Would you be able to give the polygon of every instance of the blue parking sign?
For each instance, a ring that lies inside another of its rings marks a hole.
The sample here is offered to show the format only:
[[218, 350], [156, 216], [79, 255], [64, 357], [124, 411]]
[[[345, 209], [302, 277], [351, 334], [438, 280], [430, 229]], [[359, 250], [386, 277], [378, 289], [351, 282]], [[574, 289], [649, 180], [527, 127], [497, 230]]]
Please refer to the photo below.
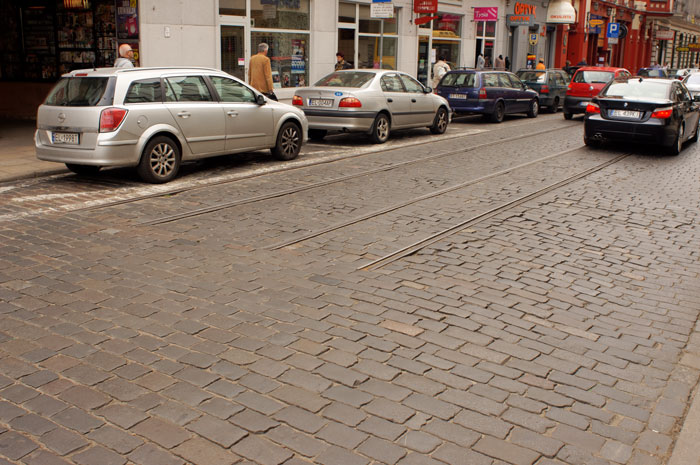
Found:
[[619, 23], [614, 22], [608, 24], [607, 33], [607, 37], [610, 38], [618, 38], [619, 36]]

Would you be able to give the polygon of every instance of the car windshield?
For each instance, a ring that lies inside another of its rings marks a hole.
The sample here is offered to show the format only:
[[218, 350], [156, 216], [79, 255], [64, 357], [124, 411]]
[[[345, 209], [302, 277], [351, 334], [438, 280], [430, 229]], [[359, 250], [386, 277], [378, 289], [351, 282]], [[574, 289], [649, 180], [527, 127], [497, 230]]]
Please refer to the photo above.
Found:
[[665, 81], [648, 80], [638, 79], [632, 79], [625, 81], [616, 81], [610, 84], [606, 90], [600, 95], [603, 97], [610, 97], [629, 98], [634, 99], [639, 98], [668, 99], [668, 95], [670, 84]]
[[685, 81], [686, 85], [690, 84], [691, 85], [700, 85], [700, 73], [695, 73], [688, 76]]
[[358, 88], [362, 87], [373, 79], [376, 73], [366, 72], [334, 72], [324, 77], [314, 84], [315, 86], [328, 87], [349, 87]]
[[46, 105], [61, 106], [96, 106], [101, 99], [107, 87], [109, 78], [105, 77], [65, 77], [58, 81], [49, 94], [45, 102]]
[[474, 87], [476, 73], [447, 73], [444, 77], [440, 83], [440, 87]]
[[613, 73], [611, 72], [592, 70], [585, 70], [583, 71], [579, 70], [574, 77], [573, 82], [578, 83], [606, 83], [613, 79]]
[[534, 83], [546, 83], [546, 72], [530, 71], [520, 71], [516, 74], [522, 81]]

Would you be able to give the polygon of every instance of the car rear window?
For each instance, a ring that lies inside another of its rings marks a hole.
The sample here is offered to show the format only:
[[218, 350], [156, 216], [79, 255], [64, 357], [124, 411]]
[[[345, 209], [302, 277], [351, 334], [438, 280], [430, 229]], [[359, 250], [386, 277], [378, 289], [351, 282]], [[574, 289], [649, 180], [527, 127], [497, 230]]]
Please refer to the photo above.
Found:
[[108, 86], [109, 78], [105, 77], [64, 77], [59, 80], [48, 95], [44, 103], [47, 105], [58, 106], [96, 106], [101, 100]]
[[610, 84], [601, 94], [602, 97], [646, 98], [663, 99], [668, 99], [670, 84], [665, 81], [635, 79], [631, 79], [626, 81], [616, 81]]
[[527, 82], [542, 83], [546, 83], [546, 72], [528, 71], [520, 71], [516, 74], [521, 80]]
[[449, 73], [445, 75], [440, 83], [440, 87], [475, 87], [475, 73]]
[[316, 82], [314, 86], [328, 87], [349, 87], [358, 88], [362, 87], [374, 78], [375, 73], [363, 72], [334, 72], [324, 77], [317, 82]]
[[614, 76], [612, 72], [601, 71], [593, 70], [587, 70], [583, 71], [579, 70], [574, 77], [573, 82], [578, 83], [606, 83], [613, 79]]
[[640, 74], [641, 76], [656, 77], [666, 77], [666, 72], [662, 69], [648, 69], [644, 70], [641, 70]]

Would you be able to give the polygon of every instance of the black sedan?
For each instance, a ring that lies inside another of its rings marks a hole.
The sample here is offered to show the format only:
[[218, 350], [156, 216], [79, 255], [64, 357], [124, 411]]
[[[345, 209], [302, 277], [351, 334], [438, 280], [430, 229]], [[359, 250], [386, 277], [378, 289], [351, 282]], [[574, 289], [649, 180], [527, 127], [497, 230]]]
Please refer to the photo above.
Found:
[[588, 146], [596, 145], [606, 140], [660, 144], [668, 148], [670, 153], [677, 154], [682, 150], [683, 143], [688, 140], [695, 143], [698, 139], [698, 127], [700, 116], [700, 96], [693, 100], [689, 91], [680, 81], [672, 79], [649, 79], [637, 77], [617, 79], [608, 83], [598, 95], [587, 106], [584, 121], [584, 141]]

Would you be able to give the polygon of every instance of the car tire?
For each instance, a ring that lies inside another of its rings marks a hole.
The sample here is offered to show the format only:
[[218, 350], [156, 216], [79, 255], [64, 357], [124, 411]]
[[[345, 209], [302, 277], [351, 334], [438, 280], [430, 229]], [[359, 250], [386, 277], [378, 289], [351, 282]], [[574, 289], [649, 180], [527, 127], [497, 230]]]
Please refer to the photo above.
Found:
[[437, 111], [433, 124], [430, 128], [431, 133], [436, 134], [444, 134], [447, 128], [449, 116], [447, 111], [444, 107], [440, 107]]
[[684, 124], [680, 124], [678, 132], [677, 137], [675, 141], [672, 145], [668, 147], [668, 150], [671, 155], [678, 155], [682, 151], [684, 131]]
[[530, 103], [527, 115], [530, 118], [535, 118], [538, 116], [539, 110], [539, 102], [537, 99], [533, 99]]
[[697, 125], [696, 123], [696, 125], [694, 135], [688, 140], [692, 143], [696, 143], [697, 142], [699, 138], [700, 126], [700, 118]]
[[137, 170], [138, 174], [143, 181], [156, 184], [165, 183], [170, 181], [175, 178], [179, 170], [181, 162], [181, 153], [179, 147], [172, 138], [165, 136], [157, 136], [150, 140], [143, 151]]
[[95, 175], [100, 171], [101, 167], [99, 166], [85, 165], [66, 163], [66, 167], [71, 171], [76, 174], [86, 176]]
[[565, 120], [571, 120], [573, 118], [573, 114], [569, 113], [565, 111], [564, 111], [563, 115], [564, 115]]
[[498, 102], [495, 107], [493, 113], [492, 113], [490, 118], [491, 122], [497, 123], [501, 123], [503, 121], [505, 114], [505, 106], [502, 102]]
[[319, 129], [309, 129], [308, 133], [310, 139], [316, 141], [320, 141], [324, 139], [328, 132], [327, 130]]
[[291, 121], [286, 121], [281, 127], [277, 136], [276, 144], [271, 150], [273, 156], [280, 160], [291, 160], [297, 157], [300, 151], [302, 143], [302, 139], [301, 130], [297, 124]]
[[388, 140], [390, 133], [390, 123], [389, 119], [387, 115], [381, 112], [376, 118], [373, 124], [371, 129], [370, 138], [373, 143], [378, 144], [384, 143]]
[[555, 97], [553, 104], [549, 109], [551, 113], [557, 113], [559, 109], [559, 98], [557, 97]]

